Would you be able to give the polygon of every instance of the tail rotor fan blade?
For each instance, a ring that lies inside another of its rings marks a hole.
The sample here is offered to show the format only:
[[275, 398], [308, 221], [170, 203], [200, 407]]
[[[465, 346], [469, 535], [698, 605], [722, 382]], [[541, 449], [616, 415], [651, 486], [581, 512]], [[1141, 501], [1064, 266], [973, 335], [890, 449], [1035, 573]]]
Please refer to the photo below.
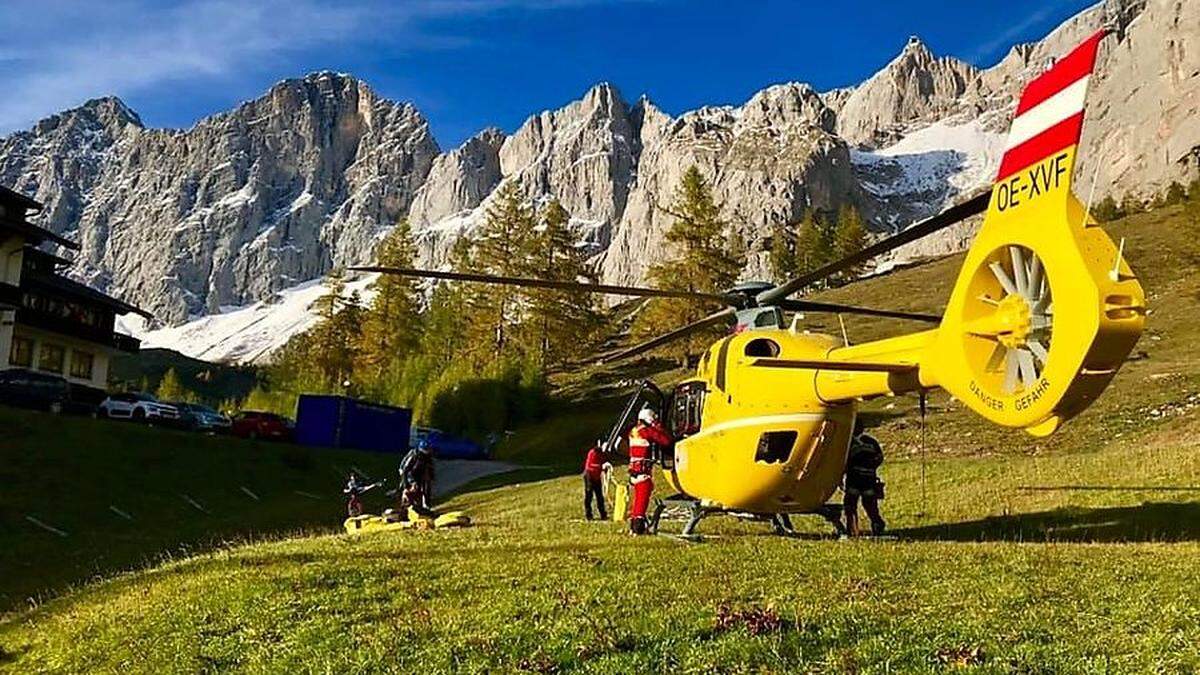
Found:
[[1015, 350], [1011, 349], [1006, 349], [1006, 368], [1004, 386], [1004, 391], [1009, 394], [1015, 393], [1019, 372], [1019, 365]]
[[1031, 292], [1028, 285], [1027, 270], [1026, 264], [1020, 247], [1016, 246], [1010, 246], [1009, 250], [1013, 271], [1014, 285], [1018, 293], [1023, 297], [1028, 298]]

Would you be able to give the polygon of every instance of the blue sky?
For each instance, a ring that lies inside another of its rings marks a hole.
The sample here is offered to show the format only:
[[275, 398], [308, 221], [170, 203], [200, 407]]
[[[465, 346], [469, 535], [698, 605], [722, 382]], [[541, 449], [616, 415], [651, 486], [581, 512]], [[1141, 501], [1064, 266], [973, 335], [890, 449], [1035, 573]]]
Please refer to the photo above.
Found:
[[936, 0], [812, 2], [776, 0], [342, 0], [269, 0], [107, 1], [8, 0], [0, 6], [0, 74], [10, 91], [0, 102], [0, 132], [23, 128], [40, 118], [97, 96], [117, 94], [151, 126], [187, 127], [201, 118], [262, 94], [275, 81], [322, 69], [348, 72], [364, 79], [389, 98], [412, 101], [425, 113], [441, 146], [450, 148], [489, 124], [511, 132], [531, 113], [565, 104], [599, 81], [613, 82], [630, 101], [645, 93], [667, 112], [677, 113], [706, 104], [741, 103], [761, 87], [784, 81], [805, 81], [822, 90], [857, 83], [891, 60], [912, 33], [921, 36], [938, 55], [953, 55], [985, 67], [1001, 59], [1012, 43], [1038, 39], [1062, 21], [1093, 3], [1088, 0], [1017, 0], [951, 3]]

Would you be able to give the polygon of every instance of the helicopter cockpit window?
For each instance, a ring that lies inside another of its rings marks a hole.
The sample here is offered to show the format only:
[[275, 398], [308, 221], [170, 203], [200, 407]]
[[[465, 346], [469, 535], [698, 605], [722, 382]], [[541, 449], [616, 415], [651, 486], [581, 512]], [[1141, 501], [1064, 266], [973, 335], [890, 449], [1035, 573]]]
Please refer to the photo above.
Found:
[[744, 350], [745, 356], [758, 357], [764, 357], [773, 358], [778, 356], [780, 352], [780, 346], [775, 341], [765, 338], [757, 338], [747, 343]]
[[671, 411], [671, 430], [675, 439], [681, 439], [696, 433], [700, 430], [705, 391], [705, 382], [687, 382], [678, 386], [674, 392]]

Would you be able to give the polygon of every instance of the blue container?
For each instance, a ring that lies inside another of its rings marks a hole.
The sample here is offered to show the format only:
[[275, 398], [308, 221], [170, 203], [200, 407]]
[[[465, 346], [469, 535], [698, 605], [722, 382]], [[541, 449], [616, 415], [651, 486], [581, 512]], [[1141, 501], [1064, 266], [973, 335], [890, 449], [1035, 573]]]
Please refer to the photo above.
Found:
[[408, 451], [411, 420], [410, 409], [369, 403], [342, 396], [305, 394], [300, 396], [298, 403], [295, 436], [297, 443], [308, 446], [355, 449], [380, 452], [402, 453]]

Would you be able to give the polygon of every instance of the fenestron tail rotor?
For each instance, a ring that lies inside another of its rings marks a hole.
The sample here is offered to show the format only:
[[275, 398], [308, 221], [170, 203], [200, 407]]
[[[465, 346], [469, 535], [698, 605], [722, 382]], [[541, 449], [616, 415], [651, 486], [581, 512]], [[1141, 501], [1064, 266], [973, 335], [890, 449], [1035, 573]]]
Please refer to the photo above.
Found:
[[971, 335], [991, 341], [993, 345], [984, 371], [994, 377], [1002, 373], [1001, 390], [1006, 396], [1036, 388], [1048, 361], [1053, 324], [1051, 293], [1042, 261], [1034, 252], [1021, 246], [1009, 245], [997, 253], [987, 267], [998, 288], [992, 292], [981, 294], [977, 300], [988, 307], [984, 315], [973, 322], [970, 329]]

